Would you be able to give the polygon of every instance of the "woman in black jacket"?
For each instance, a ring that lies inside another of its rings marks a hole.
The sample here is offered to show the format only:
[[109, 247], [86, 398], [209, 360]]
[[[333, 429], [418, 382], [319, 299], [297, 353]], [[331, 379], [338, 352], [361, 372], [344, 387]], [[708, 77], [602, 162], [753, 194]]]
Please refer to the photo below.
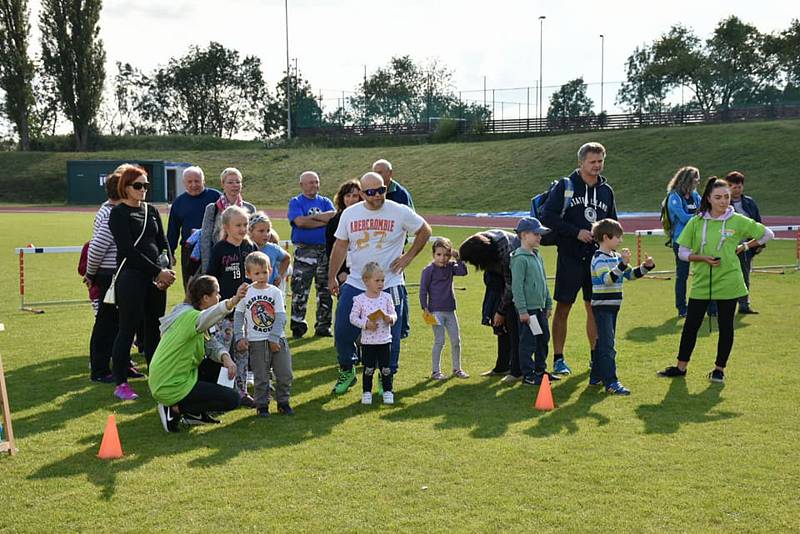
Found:
[[165, 312], [167, 288], [175, 282], [175, 272], [171, 270], [172, 262], [158, 211], [144, 202], [149, 185], [146, 170], [130, 165], [120, 175], [118, 189], [121, 202], [111, 210], [109, 225], [116, 244], [118, 268], [115, 285], [116, 304], [119, 311], [119, 328], [112, 352], [112, 370], [117, 386], [113, 395], [122, 400], [134, 400], [139, 397], [128, 384], [127, 379], [131, 345], [139, 322], [143, 325], [143, 351], [148, 365], [159, 342], [159, 319]]

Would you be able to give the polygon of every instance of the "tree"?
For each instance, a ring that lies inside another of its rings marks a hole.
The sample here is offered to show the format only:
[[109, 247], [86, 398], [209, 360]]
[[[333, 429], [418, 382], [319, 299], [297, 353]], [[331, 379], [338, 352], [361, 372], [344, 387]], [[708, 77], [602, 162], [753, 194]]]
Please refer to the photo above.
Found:
[[152, 104], [149, 100], [150, 96], [151, 79], [139, 70], [128, 63], [116, 62], [117, 73], [114, 77], [113, 98], [116, 110], [111, 128], [113, 132], [120, 134], [129, 133], [133, 135], [141, 135], [155, 133], [156, 129], [149, 117]]
[[142, 123], [155, 125], [161, 132], [230, 137], [242, 131], [252, 131], [257, 128], [258, 116], [257, 110], [267, 97], [261, 70], [261, 61], [255, 56], [240, 57], [238, 52], [211, 41], [206, 49], [194, 46], [183, 57], [171, 59], [166, 67], [159, 68], [149, 78], [134, 70], [130, 72], [124, 65], [118, 76], [120, 85], [114, 90], [121, 105], [120, 112], [130, 116], [132, 111], [141, 115]]
[[558, 91], [551, 95], [547, 118], [550, 125], [564, 124], [569, 119], [574, 119], [580, 117], [589, 117], [593, 116], [592, 110], [594, 106], [593, 101], [586, 95], [586, 85], [582, 77], [572, 80], [561, 86]]
[[28, 55], [28, 35], [30, 28], [28, 17], [27, 0], [0, 0], [0, 86], [5, 92], [5, 112], [14, 124], [19, 137], [21, 150], [26, 151], [30, 149], [30, 115], [34, 100], [31, 86], [34, 75], [34, 66]]
[[617, 103], [622, 105], [629, 111], [639, 113], [648, 113], [661, 111], [667, 93], [668, 87], [664, 79], [659, 76], [655, 76], [649, 67], [652, 63], [653, 52], [651, 47], [646, 46], [641, 48], [637, 47], [626, 63], [626, 80], [622, 85], [617, 96]]
[[100, 106], [105, 75], [105, 53], [102, 42], [99, 38], [99, 18], [102, 5], [102, 0], [42, 0], [42, 9], [39, 22], [41, 33], [43, 67], [55, 78], [59, 92], [63, 112], [72, 123], [77, 151], [87, 151], [89, 132]]
[[[288, 80], [291, 92], [292, 137], [296, 136], [297, 128], [311, 128], [323, 126], [323, 113], [318, 101], [314, 95], [309, 83], [297, 72], [292, 74]], [[262, 138], [267, 138], [285, 134], [287, 121], [286, 104], [287, 77], [284, 71], [284, 76], [275, 86], [275, 98], [266, 98], [262, 101], [258, 131]]]
[[782, 32], [779, 38], [775, 43], [780, 64], [788, 84], [796, 88], [800, 87], [800, 20], [794, 19], [788, 29]]

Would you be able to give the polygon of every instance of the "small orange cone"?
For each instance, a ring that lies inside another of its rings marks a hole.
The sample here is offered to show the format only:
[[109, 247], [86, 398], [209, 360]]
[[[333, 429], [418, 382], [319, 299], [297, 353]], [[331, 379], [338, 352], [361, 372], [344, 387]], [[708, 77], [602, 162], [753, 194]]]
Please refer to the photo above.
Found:
[[535, 409], [543, 411], [554, 410], [554, 403], [548, 374], [544, 373], [540, 387], [535, 402]]
[[98, 458], [105, 459], [114, 459], [123, 457], [123, 453], [116, 424], [114, 415], [111, 413], [108, 417], [103, 437], [98, 454]]

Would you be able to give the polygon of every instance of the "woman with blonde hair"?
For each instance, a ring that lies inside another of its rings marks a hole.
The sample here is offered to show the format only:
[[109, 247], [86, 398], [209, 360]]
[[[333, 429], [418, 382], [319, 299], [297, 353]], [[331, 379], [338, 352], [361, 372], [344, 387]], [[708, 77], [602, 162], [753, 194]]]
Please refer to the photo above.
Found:
[[230, 206], [237, 206], [247, 211], [249, 216], [257, 211], [254, 205], [243, 200], [241, 193], [243, 180], [242, 173], [236, 168], [230, 167], [223, 170], [221, 174], [222, 196], [214, 203], [208, 204], [205, 209], [201, 230], [201, 264], [200, 273], [207, 273], [212, 248], [216, 242], [220, 240], [220, 231], [222, 227], [221, 217], [226, 208]]
[[[678, 255], [679, 246], [678, 239], [685, 226], [696, 212], [700, 204], [701, 199], [697, 189], [700, 179], [700, 172], [696, 167], [686, 166], [680, 168], [668, 182], [666, 204], [671, 227], [671, 233], [670, 238], [675, 257], [676, 269], [675, 296], [675, 305], [678, 311], [679, 317], [686, 317], [687, 311], [686, 294], [690, 263], [681, 259]], [[711, 307], [709, 312], [714, 314], [715, 308]]]

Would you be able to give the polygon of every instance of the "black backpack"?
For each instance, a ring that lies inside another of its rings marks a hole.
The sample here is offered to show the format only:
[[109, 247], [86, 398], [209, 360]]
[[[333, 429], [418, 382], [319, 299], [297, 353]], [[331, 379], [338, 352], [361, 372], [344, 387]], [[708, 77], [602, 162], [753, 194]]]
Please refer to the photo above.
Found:
[[[541, 221], [541, 217], [544, 205], [550, 194], [561, 180], [553, 180], [546, 190], [533, 197], [531, 201], [530, 216], [536, 218]], [[563, 217], [569, 205], [574, 194], [574, 188], [571, 180], [567, 177], [563, 177], [564, 185], [564, 200], [561, 212], [561, 217]], [[549, 233], [542, 236], [541, 245], [546, 246], [557, 245], [557, 233], [554, 228]]]

